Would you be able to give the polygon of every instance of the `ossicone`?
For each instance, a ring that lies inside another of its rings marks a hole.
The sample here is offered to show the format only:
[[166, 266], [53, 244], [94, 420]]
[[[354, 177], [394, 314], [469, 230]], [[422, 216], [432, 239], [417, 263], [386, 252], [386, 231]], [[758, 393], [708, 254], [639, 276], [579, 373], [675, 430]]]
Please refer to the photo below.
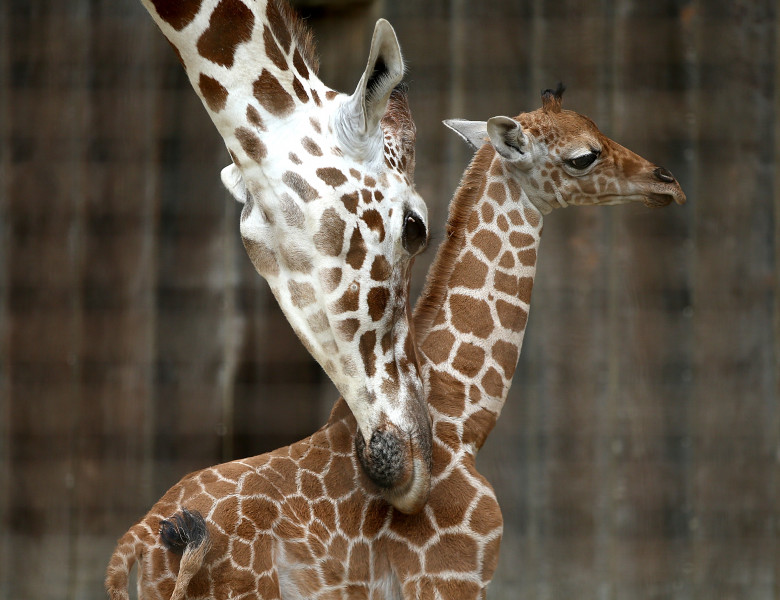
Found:
[[542, 107], [545, 112], [560, 112], [562, 103], [562, 96], [566, 88], [562, 82], [559, 82], [555, 90], [551, 89], [546, 89], [542, 91]]

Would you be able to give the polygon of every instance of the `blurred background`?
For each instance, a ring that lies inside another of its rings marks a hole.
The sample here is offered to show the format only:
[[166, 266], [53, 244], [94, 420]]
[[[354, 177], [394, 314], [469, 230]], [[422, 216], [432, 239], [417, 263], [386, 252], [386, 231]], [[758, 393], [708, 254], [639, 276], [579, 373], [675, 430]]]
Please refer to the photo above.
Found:
[[[653, 210], [642, 207], [571, 208], [546, 217], [528, 333], [507, 406], [477, 463], [496, 489], [506, 522], [500, 563], [489, 596], [495, 599], [780, 599], [780, 324], [779, 263], [780, 11], [774, 0], [560, 0], [452, 0], [349, 2], [343, 0], [297, 5], [317, 37], [324, 83], [351, 93], [365, 64], [373, 22], [382, 15], [394, 24], [407, 61], [411, 103], [418, 129], [416, 184], [429, 206], [432, 233], [441, 240], [449, 200], [472, 153], [440, 123], [443, 118], [513, 115], [540, 107], [540, 90], [565, 82], [564, 106], [591, 116], [608, 136], [675, 173], [689, 197], [688, 205]], [[334, 388], [301, 346], [246, 256], [238, 234], [239, 206], [223, 191], [218, 174], [230, 158], [169, 46], [141, 5], [133, 0], [0, 0], [0, 597], [6, 599], [103, 599], [102, 576], [116, 539], [185, 473], [211, 464], [266, 451], [309, 435], [323, 423], [336, 396]], [[414, 298], [435, 252], [415, 263]]]

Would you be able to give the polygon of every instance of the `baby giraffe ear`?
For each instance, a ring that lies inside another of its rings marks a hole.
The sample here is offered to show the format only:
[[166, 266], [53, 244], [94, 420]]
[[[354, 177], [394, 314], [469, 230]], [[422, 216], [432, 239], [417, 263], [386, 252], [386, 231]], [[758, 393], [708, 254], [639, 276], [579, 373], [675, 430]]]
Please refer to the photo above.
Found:
[[460, 119], [443, 120], [443, 124], [454, 131], [465, 141], [475, 149], [479, 149], [487, 140], [487, 125], [485, 121], [472, 121]]
[[509, 117], [503, 116], [491, 117], [487, 122], [487, 132], [491, 142], [498, 153], [504, 158], [511, 161], [516, 161], [528, 158], [529, 145], [527, 136], [523, 133], [521, 125], [515, 120]]
[[246, 202], [247, 194], [247, 190], [241, 173], [237, 166], [233, 163], [232, 163], [221, 170], [221, 179], [225, 187], [239, 203], [243, 204]]

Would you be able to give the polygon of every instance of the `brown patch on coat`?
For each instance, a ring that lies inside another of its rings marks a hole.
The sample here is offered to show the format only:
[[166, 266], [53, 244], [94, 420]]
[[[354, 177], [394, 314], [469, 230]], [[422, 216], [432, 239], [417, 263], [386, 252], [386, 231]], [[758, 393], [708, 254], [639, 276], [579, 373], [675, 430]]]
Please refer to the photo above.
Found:
[[463, 426], [463, 442], [467, 444], [473, 444], [477, 449], [481, 448], [489, 434], [495, 426], [497, 415], [489, 410], [482, 408], [468, 417]]
[[489, 268], [471, 252], [467, 251], [461, 260], [457, 262], [453, 270], [449, 287], [453, 289], [461, 286], [472, 289], [480, 289], [484, 286], [486, 277]]
[[292, 36], [287, 23], [283, 16], [277, 3], [272, 0], [267, 3], [266, 14], [274, 34], [284, 49], [285, 53], [289, 52], [292, 41]]
[[311, 304], [315, 301], [315, 292], [313, 286], [307, 282], [302, 282], [300, 283], [293, 280], [288, 280], [288, 288], [293, 306], [299, 308], [303, 308]]
[[287, 60], [275, 40], [270, 28], [264, 24], [263, 37], [265, 52], [267, 56], [276, 67], [282, 71], [288, 70]]
[[515, 264], [515, 259], [513, 253], [507, 250], [502, 256], [498, 266], [507, 269], [513, 268]]
[[381, 255], [377, 255], [373, 261], [370, 273], [372, 280], [377, 281], [387, 281], [392, 275], [392, 267], [385, 257]]
[[[327, 315], [321, 310], [316, 313], [308, 317], [307, 321], [310, 331], [317, 333], [324, 332], [330, 328], [330, 324]], [[325, 350], [328, 350], [328, 342], [324, 346]]]
[[482, 378], [481, 384], [487, 394], [495, 398], [502, 398], [504, 391], [504, 381], [500, 374], [492, 367], [490, 367]]
[[490, 261], [494, 260], [498, 254], [502, 246], [500, 238], [493, 232], [486, 230], [481, 230], [472, 237], [472, 245], [480, 249]]
[[359, 198], [358, 197], [358, 192], [356, 191], [349, 194], [342, 195], [340, 199], [343, 204], [348, 211], [354, 214], [357, 208]]
[[511, 245], [516, 248], [524, 248], [532, 245], [535, 243], [535, 239], [531, 235], [514, 231], [510, 233], [509, 240]]
[[299, 174], [293, 171], [286, 171], [282, 176], [282, 181], [288, 186], [305, 202], [310, 202], [319, 197], [319, 193]]
[[317, 177], [332, 187], [335, 188], [345, 183], [347, 179], [340, 169], [331, 167], [327, 167], [323, 168], [317, 168], [316, 173]]
[[521, 188], [517, 181], [510, 177], [507, 181], [507, 183], [512, 201], [516, 203], [519, 202], [522, 192]]
[[159, 17], [164, 21], [173, 27], [176, 31], [180, 31], [188, 25], [193, 20], [200, 10], [201, 6], [201, 0], [151, 0]]
[[521, 212], [516, 209], [512, 209], [508, 214], [508, 216], [513, 225], [520, 226], [524, 221]]
[[246, 117], [249, 123], [258, 129], [264, 131], [267, 129], [259, 112], [255, 107], [251, 105], [247, 105], [246, 113]]
[[527, 322], [527, 312], [522, 308], [501, 300], [496, 301], [496, 311], [502, 326], [512, 331], [517, 332], [524, 330]]
[[377, 233], [380, 244], [385, 238], [385, 232], [383, 220], [379, 212], [373, 209], [369, 209], [364, 211], [361, 217], [368, 227], [371, 230]]
[[448, 416], [455, 417], [462, 415], [465, 407], [465, 388], [462, 382], [451, 375], [437, 370], [432, 370], [430, 374], [430, 389], [429, 400], [434, 407], [440, 412]]
[[297, 47], [293, 54], [293, 64], [295, 68], [303, 79], [308, 79], [309, 75], [309, 71]]
[[504, 375], [506, 379], [511, 379], [513, 375], [517, 362], [519, 354], [517, 345], [500, 340], [493, 345], [492, 352], [492, 357], [504, 371]]
[[283, 193], [280, 200], [280, 207], [286, 223], [291, 227], [303, 229], [305, 222], [305, 217], [298, 203], [287, 193]]
[[460, 524], [463, 520], [465, 510], [471, 503], [477, 492], [473, 485], [463, 474], [460, 469], [455, 468], [447, 478], [439, 482], [433, 487], [429, 500], [429, 505], [433, 512], [435, 521], [439, 528], [448, 528]]
[[[404, 539], [407, 544], [419, 547], [423, 545], [435, 535], [436, 531], [425, 511], [412, 515], [405, 515], [397, 511], [393, 511], [389, 529], [398, 536]], [[407, 545], [407, 553], [409, 549]]]
[[314, 244], [318, 251], [327, 256], [336, 256], [340, 255], [343, 247], [344, 235], [346, 224], [335, 209], [331, 207], [326, 209], [323, 213], [319, 229], [313, 237]]
[[242, 148], [251, 159], [260, 164], [267, 155], [267, 150], [265, 145], [253, 131], [245, 127], [238, 127], [235, 131], [235, 135]]
[[271, 250], [263, 243], [241, 236], [244, 246], [251, 261], [260, 275], [266, 276], [279, 274], [279, 265], [275, 253]]
[[281, 245], [279, 251], [282, 259], [290, 270], [302, 273], [309, 273], [313, 268], [310, 255], [304, 250], [298, 247], [285, 244], [286, 245]]
[[341, 336], [345, 341], [350, 342], [354, 339], [354, 336], [360, 326], [360, 321], [355, 318], [349, 318], [341, 321], [337, 324], [337, 330]]
[[494, 327], [489, 306], [486, 301], [480, 299], [476, 299], [460, 294], [452, 294], [449, 301], [452, 325], [459, 331], [463, 333], [472, 333], [478, 337], [486, 339], [493, 330]]
[[483, 496], [479, 501], [471, 516], [470, 522], [470, 526], [473, 531], [478, 534], [484, 536], [502, 526], [503, 520], [500, 508], [494, 497], [490, 496]]
[[281, 117], [286, 116], [294, 110], [295, 103], [292, 97], [283, 87], [274, 75], [270, 73], [267, 69], [263, 69], [260, 75], [253, 83], [253, 95], [264, 108], [274, 115]]
[[302, 145], [306, 151], [310, 154], [314, 156], [322, 156], [322, 151], [319, 145], [310, 137], [306, 136], [301, 141]]
[[339, 501], [336, 506], [339, 523], [339, 531], [349, 538], [354, 538], [359, 535], [362, 522], [362, 515], [364, 504], [364, 497], [356, 492], [354, 492], [347, 497]]
[[332, 268], [326, 268], [321, 270], [320, 277], [320, 282], [327, 293], [332, 292], [339, 287], [342, 275], [342, 269], [339, 267], [334, 267]]
[[489, 203], [484, 203], [481, 208], [481, 212], [483, 221], [487, 224], [491, 223], [494, 217], [494, 211], [492, 207]]
[[533, 277], [520, 277], [518, 281], [518, 289], [517, 296], [519, 299], [527, 304], [530, 304], [534, 280]]
[[220, 84], [217, 80], [202, 73], [200, 73], [198, 86], [203, 97], [211, 111], [216, 113], [221, 111], [225, 107], [228, 96], [228, 92], [226, 88]]
[[364, 366], [366, 373], [369, 377], [373, 377], [375, 373], [375, 362], [376, 354], [375, 350], [376, 344], [376, 334], [375, 330], [369, 330], [362, 335], [359, 341], [359, 350]]
[[338, 314], [346, 312], [350, 312], [358, 310], [359, 306], [359, 301], [360, 285], [356, 282], [354, 290], [349, 286], [340, 299], [335, 302], [332, 308], [334, 313]]
[[537, 256], [537, 252], [535, 248], [525, 250], [517, 252], [517, 256], [523, 266], [533, 266], [536, 264]]
[[254, 22], [254, 15], [248, 7], [239, 0], [221, 0], [210, 16], [208, 27], [199, 38], [197, 44], [197, 49], [200, 55], [210, 61], [229, 68], [233, 66], [235, 53], [238, 46], [251, 39]]
[[463, 342], [460, 345], [453, 360], [452, 366], [458, 371], [470, 378], [475, 377], [481, 369], [484, 362], [484, 358], [485, 354], [482, 348], [471, 343]]
[[293, 89], [298, 99], [302, 103], [307, 103], [310, 99], [304, 87], [298, 78], [294, 76], [292, 83]]
[[438, 573], [446, 571], [467, 572], [473, 572], [477, 567], [478, 547], [475, 539], [466, 534], [456, 533], [445, 533], [440, 536], [439, 540], [430, 546], [425, 555], [425, 568], [427, 573]]
[[[363, 582], [370, 581], [371, 577], [370, 561], [371, 555], [369, 545], [363, 540], [353, 543], [350, 549], [348, 575], [351, 581], [356, 582]], [[348, 598], [359, 598], [363, 597], [368, 600], [368, 592], [366, 588], [365, 590], [357, 590], [358, 594], [354, 595], [350, 593], [346, 594]]]
[[349, 248], [346, 257], [346, 261], [353, 269], [358, 270], [361, 268], [367, 253], [366, 246], [359, 227], [354, 227], [351, 237]]
[[390, 295], [390, 292], [388, 288], [384, 286], [375, 286], [370, 289], [367, 296], [368, 307], [368, 311], [373, 321], [377, 321], [381, 319], [385, 312]]
[[488, 197], [492, 199], [500, 206], [504, 204], [506, 200], [506, 190], [504, 184], [497, 182], [493, 182], [488, 185], [487, 192]]

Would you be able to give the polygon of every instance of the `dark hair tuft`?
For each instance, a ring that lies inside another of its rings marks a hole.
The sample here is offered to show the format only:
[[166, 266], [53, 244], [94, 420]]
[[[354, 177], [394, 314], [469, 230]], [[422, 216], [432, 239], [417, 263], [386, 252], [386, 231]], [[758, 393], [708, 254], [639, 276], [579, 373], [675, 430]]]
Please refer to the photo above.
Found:
[[203, 517], [199, 512], [182, 509], [182, 511], [167, 519], [161, 521], [159, 531], [161, 540], [168, 550], [176, 554], [182, 554], [188, 546], [199, 547], [208, 536], [207, 526]]

